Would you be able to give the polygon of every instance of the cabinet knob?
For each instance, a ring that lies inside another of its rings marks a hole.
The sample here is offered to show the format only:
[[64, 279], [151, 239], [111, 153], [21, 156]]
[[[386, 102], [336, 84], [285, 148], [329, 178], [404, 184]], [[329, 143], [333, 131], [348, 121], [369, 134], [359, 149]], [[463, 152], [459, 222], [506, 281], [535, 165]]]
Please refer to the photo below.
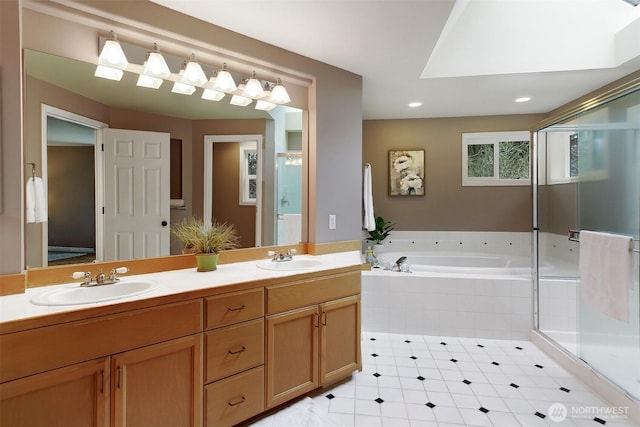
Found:
[[161, 223], [162, 226], [165, 227], [169, 224], [168, 223], [166, 220], [163, 220]]

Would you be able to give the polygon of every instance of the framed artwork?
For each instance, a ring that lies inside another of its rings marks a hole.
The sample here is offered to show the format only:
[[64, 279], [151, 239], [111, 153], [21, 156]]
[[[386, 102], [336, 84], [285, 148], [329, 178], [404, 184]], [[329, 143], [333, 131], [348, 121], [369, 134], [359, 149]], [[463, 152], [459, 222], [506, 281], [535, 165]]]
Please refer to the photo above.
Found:
[[425, 195], [425, 150], [389, 150], [389, 196], [421, 196]]
[[257, 149], [241, 146], [240, 149], [240, 183], [239, 205], [256, 205], [257, 191]]

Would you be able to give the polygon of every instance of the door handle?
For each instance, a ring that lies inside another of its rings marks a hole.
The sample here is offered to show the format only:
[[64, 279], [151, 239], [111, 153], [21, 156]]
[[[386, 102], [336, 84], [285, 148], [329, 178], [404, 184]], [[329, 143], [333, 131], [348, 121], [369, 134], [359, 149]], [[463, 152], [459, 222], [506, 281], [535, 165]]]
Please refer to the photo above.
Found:
[[165, 227], [169, 224], [168, 223], [166, 220], [163, 220], [161, 223], [162, 226]]

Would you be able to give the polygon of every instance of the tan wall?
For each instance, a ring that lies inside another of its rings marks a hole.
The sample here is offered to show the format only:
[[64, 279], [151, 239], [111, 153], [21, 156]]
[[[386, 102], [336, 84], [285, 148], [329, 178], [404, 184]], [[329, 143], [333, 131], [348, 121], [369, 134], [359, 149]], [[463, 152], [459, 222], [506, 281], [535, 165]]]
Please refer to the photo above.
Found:
[[[372, 164], [373, 192], [375, 214], [396, 223], [396, 230], [522, 231], [530, 231], [532, 227], [532, 192], [530, 186], [496, 187], [461, 187], [462, 164], [461, 133], [529, 130], [543, 115], [517, 115], [512, 116], [494, 116], [430, 119], [390, 120], [368, 120], [363, 122], [363, 162]], [[413, 197], [388, 196], [388, 151], [394, 149], [425, 149], [425, 173], [426, 195]]]
[[93, 146], [49, 146], [48, 151], [48, 198], [49, 204], [48, 239], [52, 246], [95, 248], [95, 218], [94, 161], [95, 155]]
[[240, 174], [239, 163], [240, 159], [238, 142], [225, 142], [223, 143], [215, 143], [213, 149], [213, 178], [214, 186], [212, 206], [213, 215], [217, 222], [234, 224], [240, 238], [240, 248], [255, 247], [256, 206], [239, 205], [239, 182]]
[[[235, 119], [233, 120], [199, 120], [193, 121], [193, 136], [192, 157], [195, 159], [203, 159], [204, 155], [204, 139], [205, 135], [263, 135], [264, 139], [265, 131], [266, 121], [261, 119]], [[198, 161], [193, 164], [192, 174], [193, 178], [193, 194], [202, 195], [204, 190], [204, 184], [203, 180], [204, 172], [204, 161]], [[202, 215], [203, 209], [203, 197], [194, 197], [194, 204], [193, 209], [194, 213]], [[231, 200], [238, 200], [237, 191]], [[214, 215], [216, 215], [215, 206], [214, 207]], [[235, 164], [240, 164], [237, 159]]]

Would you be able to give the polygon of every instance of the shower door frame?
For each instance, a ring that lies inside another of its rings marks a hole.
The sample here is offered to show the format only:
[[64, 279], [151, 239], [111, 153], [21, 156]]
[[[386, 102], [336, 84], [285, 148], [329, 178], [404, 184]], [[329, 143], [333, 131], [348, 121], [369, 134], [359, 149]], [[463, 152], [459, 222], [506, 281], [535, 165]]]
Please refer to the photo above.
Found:
[[533, 297], [534, 311], [534, 316], [533, 323], [535, 332], [544, 333], [539, 330], [539, 304], [538, 295], [539, 273], [538, 269], [539, 253], [539, 247], [538, 236], [539, 228], [538, 205], [538, 185], [539, 181], [538, 176], [538, 156], [539, 152], [538, 143], [538, 133], [549, 127], [560, 123], [578, 115], [597, 108], [615, 99], [631, 93], [640, 90], [640, 75], [630, 81], [576, 105], [540, 122], [531, 130], [532, 136], [532, 157], [531, 161], [532, 173], [533, 220], [532, 229], [532, 275], [534, 282]]

